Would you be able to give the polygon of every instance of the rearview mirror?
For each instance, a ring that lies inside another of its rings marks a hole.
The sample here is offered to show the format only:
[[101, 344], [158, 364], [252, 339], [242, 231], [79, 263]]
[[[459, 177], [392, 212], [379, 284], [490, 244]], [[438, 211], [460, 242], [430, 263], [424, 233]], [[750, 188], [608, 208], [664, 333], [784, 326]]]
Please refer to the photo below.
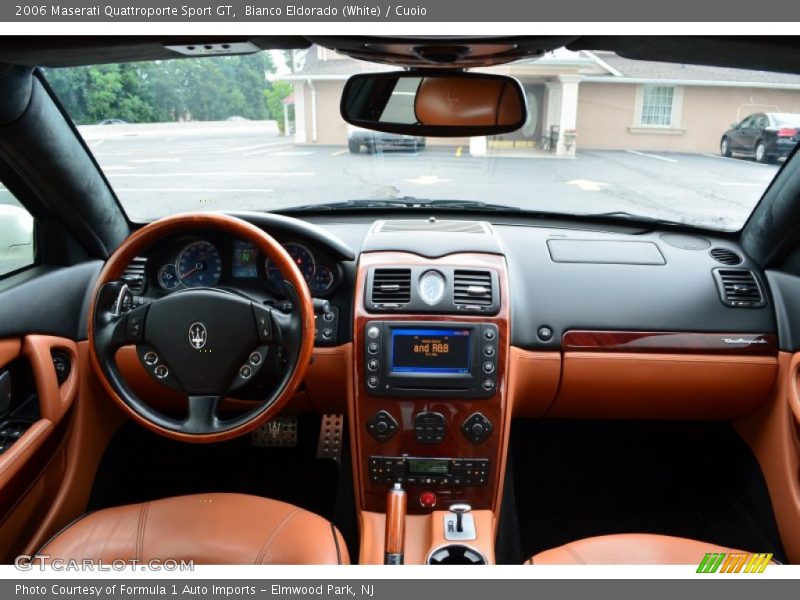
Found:
[[392, 133], [420, 136], [445, 137], [478, 136], [506, 133], [519, 129], [526, 122], [527, 112], [524, 90], [517, 80], [507, 76], [470, 73], [401, 71], [396, 72], [359, 74], [351, 77], [347, 82], [343, 91], [340, 109], [344, 121], [359, 127]]

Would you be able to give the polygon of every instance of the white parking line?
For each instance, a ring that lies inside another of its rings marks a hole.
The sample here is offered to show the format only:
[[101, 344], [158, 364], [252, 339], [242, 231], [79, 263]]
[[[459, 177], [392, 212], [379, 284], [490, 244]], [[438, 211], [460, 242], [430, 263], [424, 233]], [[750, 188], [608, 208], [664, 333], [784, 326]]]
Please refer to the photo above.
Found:
[[336, 151], [332, 153], [331, 152], [331, 156], [339, 156], [348, 152], [350, 151], [348, 149], [344, 149], [342, 150]]
[[104, 171], [121, 170], [132, 170], [136, 168], [136, 167], [129, 166], [125, 165], [108, 165], [102, 167], [103, 172]]
[[176, 158], [152, 158], [148, 159], [130, 159], [129, 162], [136, 163], [144, 164], [151, 163], [167, 163], [178, 162], [182, 159]]
[[222, 172], [179, 172], [157, 173], [123, 174], [112, 174], [114, 178], [132, 177], [143, 178], [190, 177], [223, 177], [225, 176], [236, 177], [308, 177], [315, 176], [315, 172], [241, 172], [226, 171]]
[[662, 156], [651, 154], [646, 153], [628, 149], [626, 152], [637, 155], [650, 158], [672, 163], [678, 163], [678, 160]]
[[717, 184], [721, 186], [736, 187], [751, 187], [763, 189], [770, 183], [768, 182], [764, 183], [742, 182], [717, 182]]
[[736, 162], [738, 164], [745, 164], [754, 166], [759, 167], [773, 167], [776, 165], [771, 165], [741, 158], [727, 157], [715, 154], [709, 153], [703, 153], [704, 156]]
[[286, 145], [286, 141], [284, 140], [278, 142], [266, 143], [248, 146], [231, 148], [225, 149], [217, 152], [221, 154], [237, 152], [241, 152], [263, 148], [271, 146], [282, 145]]
[[99, 146], [104, 142], [107, 140], [105, 139], [101, 139], [91, 144], [90, 145], [91, 148], [95, 148]]
[[279, 152], [279, 151], [291, 148], [295, 145], [292, 144], [285, 144], [276, 148], [268, 148], [259, 150], [255, 150], [251, 152], [246, 152], [241, 155], [245, 157], [263, 154], [269, 154]]
[[270, 193], [274, 191], [272, 188], [121, 188], [117, 187], [114, 191], [121, 192], [152, 193], [167, 193], [171, 192], [190, 193], [202, 193], [206, 192], [215, 193]]

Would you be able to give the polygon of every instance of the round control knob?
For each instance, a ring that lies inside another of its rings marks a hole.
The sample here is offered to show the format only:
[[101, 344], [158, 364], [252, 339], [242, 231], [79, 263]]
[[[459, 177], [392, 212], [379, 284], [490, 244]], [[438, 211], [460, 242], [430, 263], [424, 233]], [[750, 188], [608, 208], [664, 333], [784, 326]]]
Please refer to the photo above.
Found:
[[374, 339], [378, 338], [380, 334], [380, 330], [376, 326], [372, 326], [367, 329], [367, 336], [372, 339]]
[[240, 376], [244, 379], [249, 379], [252, 374], [252, 370], [250, 366], [246, 365], [244, 365], [240, 368], [239, 372]]
[[373, 354], [377, 353], [379, 348], [377, 343], [370, 343], [367, 348], [369, 353]]
[[161, 364], [156, 366], [154, 370], [155, 375], [160, 379], [163, 379], [167, 377], [169, 373], [169, 371], [166, 365]]
[[488, 374], [492, 373], [495, 369], [494, 363], [486, 361], [488, 362], [483, 363], [483, 371]]
[[476, 437], [482, 437], [486, 431], [485, 426], [481, 423], [477, 422], [472, 424], [471, 429], [472, 434]]
[[494, 381], [491, 379], [485, 379], [482, 384], [484, 389], [489, 390], [491, 390], [494, 386]]
[[335, 315], [331, 312], [327, 312], [323, 314], [323, 319], [325, 322], [329, 322], [333, 321]]
[[493, 346], [489, 345], [485, 345], [483, 351], [486, 356], [492, 356], [495, 354], [495, 350]]
[[256, 366], [260, 364], [262, 361], [262, 355], [258, 352], [252, 352], [249, 357], [249, 361], [252, 365]]
[[372, 371], [376, 371], [378, 369], [379, 363], [376, 359], [372, 359], [368, 361], [367, 366], [368, 370]]
[[491, 329], [488, 329], [484, 330], [484, 338], [488, 340], [493, 340], [495, 337], [495, 330], [490, 328]]
[[374, 376], [370, 376], [367, 380], [367, 383], [369, 387], [374, 388], [378, 386], [379, 382], [378, 377]]
[[382, 434], [387, 432], [389, 428], [388, 422], [381, 420], [375, 424], [375, 429], [377, 433]]
[[421, 493], [419, 497], [419, 502], [422, 507], [427, 509], [434, 508], [437, 503], [437, 497], [435, 493], [428, 491]]
[[153, 366], [158, 362], [159, 358], [156, 352], [152, 351], [148, 351], [148, 352], [144, 354], [143, 361], [149, 366]]

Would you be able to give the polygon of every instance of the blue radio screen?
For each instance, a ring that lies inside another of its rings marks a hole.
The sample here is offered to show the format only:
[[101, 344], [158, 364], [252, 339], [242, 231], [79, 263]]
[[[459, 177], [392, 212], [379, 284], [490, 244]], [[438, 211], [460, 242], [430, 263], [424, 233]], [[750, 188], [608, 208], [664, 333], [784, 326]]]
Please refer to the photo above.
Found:
[[392, 329], [391, 340], [391, 371], [398, 373], [444, 373], [461, 374], [470, 372], [470, 330], [450, 329], [400, 329]]

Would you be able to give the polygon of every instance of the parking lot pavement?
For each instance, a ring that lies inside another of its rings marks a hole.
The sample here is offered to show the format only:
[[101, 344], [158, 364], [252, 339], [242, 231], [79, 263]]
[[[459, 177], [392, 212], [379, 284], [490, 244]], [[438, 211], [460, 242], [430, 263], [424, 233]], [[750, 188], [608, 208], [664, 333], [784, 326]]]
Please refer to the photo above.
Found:
[[470, 157], [468, 149], [430, 146], [421, 152], [393, 152], [353, 155], [343, 146], [298, 145], [274, 132], [235, 132], [201, 130], [191, 135], [170, 136], [130, 135], [93, 139], [89, 143], [131, 218], [144, 221], [175, 212], [197, 210], [270, 209], [349, 199], [412, 197], [418, 198], [471, 199], [541, 211], [593, 213], [621, 211], [718, 228], [739, 229], [777, 170], [779, 165], [762, 165], [746, 159], [730, 159], [711, 154], [691, 154], [589, 150], [581, 151], [572, 159], [527, 156]]

